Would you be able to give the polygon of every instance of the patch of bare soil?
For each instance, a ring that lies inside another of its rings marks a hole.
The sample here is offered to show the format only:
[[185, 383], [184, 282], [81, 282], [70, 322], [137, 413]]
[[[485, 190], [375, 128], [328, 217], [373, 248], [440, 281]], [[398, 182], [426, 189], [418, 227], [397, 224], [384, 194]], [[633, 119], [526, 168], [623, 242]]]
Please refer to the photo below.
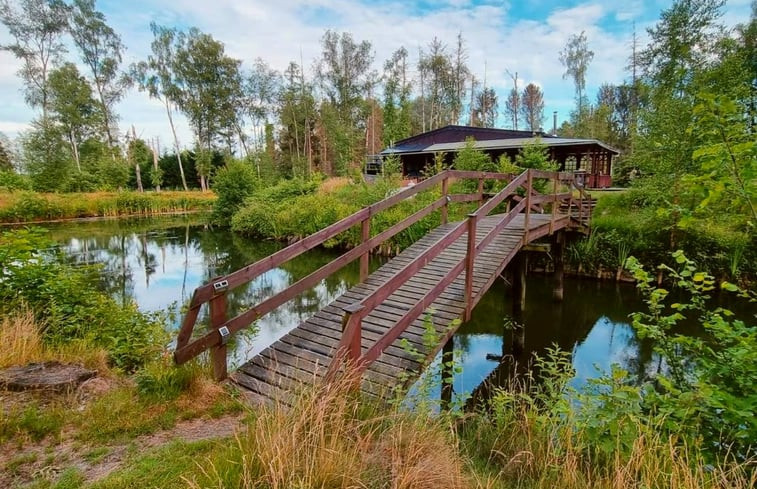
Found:
[[[63, 470], [77, 468], [89, 483], [105, 477], [122, 466], [130, 455], [161, 446], [172, 441], [197, 441], [230, 437], [241, 428], [243, 413], [213, 419], [200, 418], [178, 422], [173, 428], [133, 439], [126, 443], [107, 445], [88, 445], [76, 440], [74, 431], [64, 431], [59, 439], [46, 438], [38, 442], [30, 440], [14, 440], [0, 444], [0, 488], [17, 488], [42, 479], [52, 481], [57, 480]], [[80, 408], [114, 387], [115, 383], [109, 379], [95, 377], [83, 383], [75, 393], [68, 394], [64, 400], [74, 408]], [[0, 390], [0, 411], [5, 413], [16, 412], [30, 403], [47, 404], [54, 396], [49, 392], [13, 392]]]

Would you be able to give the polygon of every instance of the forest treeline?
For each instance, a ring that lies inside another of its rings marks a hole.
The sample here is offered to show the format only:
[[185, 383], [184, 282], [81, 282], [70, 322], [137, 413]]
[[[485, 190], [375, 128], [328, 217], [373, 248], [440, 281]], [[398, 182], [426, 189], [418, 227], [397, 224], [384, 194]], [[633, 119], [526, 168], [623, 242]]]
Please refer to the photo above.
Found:
[[[509, 127], [537, 131], [544, 125], [544, 95], [538, 85], [523, 83], [511, 67], [491, 67], [508, 73], [514, 85], [502, 98], [468, 64], [467, 44], [461, 32], [454, 40], [432, 39], [415, 53], [400, 45], [387, 60], [376, 60], [371, 41], [355, 39], [349, 32], [326, 31], [320, 39], [321, 55], [308, 66], [302, 59], [291, 61], [283, 73], [273, 69], [264, 59], [240, 60], [227, 55], [223, 42], [195, 28], [185, 30], [151, 23], [152, 41], [148, 58], [128, 66], [122, 59], [127, 48], [93, 0], [4, 0], [0, 5], [0, 18], [14, 41], [2, 47], [15, 55], [23, 64], [18, 76], [23, 80], [25, 101], [38, 112], [31, 126], [13, 146], [6, 138], [0, 142], [0, 166], [29, 175], [33, 189], [49, 191], [80, 191], [129, 187], [207, 188], [213, 169], [232, 157], [249, 160], [260, 177], [307, 176], [315, 172], [341, 176], [362, 165], [365, 156], [410, 135], [454, 123], [493, 127], [503, 118]], [[593, 55], [584, 32], [572, 36], [559, 56], [567, 76], [576, 84], [577, 108], [570, 121], [560, 129], [563, 135], [595, 137], [624, 150], [630, 147], [631, 134], [644, 102], [643, 74], [653, 63], [644, 63], [635, 42], [630, 81], [617, 85], [603, 85], [593, 103], [586, 94], [586, 72]], [[133, 127], [119, 127], [118, 103], [134, 88], [163, 103], [173, 141], [139, 140]], [[174, 120], [176, 112], [184, 114], [191, 127], [194, 141], [178, 141]]]

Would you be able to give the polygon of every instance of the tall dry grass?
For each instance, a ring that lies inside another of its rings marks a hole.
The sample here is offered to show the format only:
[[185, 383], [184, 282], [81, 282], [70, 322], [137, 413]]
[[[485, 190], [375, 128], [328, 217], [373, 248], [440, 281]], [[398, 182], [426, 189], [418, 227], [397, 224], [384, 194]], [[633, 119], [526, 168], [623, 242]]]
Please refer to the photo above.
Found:
[[[748, 488], [757, 487], [756, 460], [745, 463], [734, 463], [726, 461], [716, 465], [708, 464], [697, 449], [674, 436], [670, 436], [639, 419], [628, 419], [637, 434], [630, 448], [623, 448], [619, 439], [595, 440], [569, 413], [548, 413], [534, 405], [515, 406], [504, 423], [490, 418], [503, 414], [482, 411], [469, 416], [461, 433], [463, 451], [469, 459], [477, 460], [490, 476], [488, 483], [498, 487], [553, 489], [621, 489], [628, 488], [703, 489]], [[600, 442], [609, 442], [616, 449], [600, 453], [595, 449]]]
[[0, 368], [5, 368], [17, 365], [25, 365], [32, 362], [55, 361], [66, 363], [78, 363], [98, 371], [99, 375], [109, 375], [108, 356], [106, 351], [101, 348], [94, 347], [84, 340], [73, 341], [64, 345], [46, 345], [43, 341], [40, 326], [31, 310], [24, 307], [0, 319]]
[[452, 435], [442, 420], [425, 418], [382, 409], [373, 404], [360, 402], [350, 390], [351, 381], [339, 381], [333, 384], [304, 390], [291, 407], [279, 403], [253, 410], [247, 431], [236, 437], [236, 442], [227, 452], [213, 457], [201, 464], [201, 474], [188, 482], [191, 487], [225, 487], [282, 489], [299, 488], [324, 488], [383, 487], [415, 489], [438, 488], [452, 489], [469, 487], [470, 483]]
[[15, 365], [23, 365], [28, 363], [42, 360], [44, 356], [44, 350], [38, 325], [32, 312], [26, 309], [21, 310], [10, 316], [4, 317], [0, 321], [0, 365], [0, 369]]

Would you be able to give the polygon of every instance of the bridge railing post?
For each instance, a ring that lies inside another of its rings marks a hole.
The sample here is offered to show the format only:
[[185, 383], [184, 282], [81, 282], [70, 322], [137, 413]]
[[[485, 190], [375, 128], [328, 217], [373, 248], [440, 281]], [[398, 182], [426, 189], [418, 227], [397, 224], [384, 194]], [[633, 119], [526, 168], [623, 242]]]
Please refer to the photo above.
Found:
[[478, 183], [477, 192], [479, 196], [479, 207], [483, 205], [485, 201], [484, 196], [484, 180], [483, 176], [478, 178]]
[[476, 239], [477, 227], [477, 218], [475, 214], [469, 214], [467, 224], [467, 241], [466, 264], [465, 268], [466, 272], [465, 285], [465, 321], [470, 320], [473, 307], [473, 281], [475, 258]]
[[442, 196], [445, 200], [443, 205], [441, 209], [441, 224], [443, 225], [448, 223], [448, 207], [449, 201], [448, 194], [449, 178], [445, 176], [442, 181], [441, 192], [442, 192]]
[[529, 168], [527, 175], [526, 190], [526, 194], [525, 198], [526, 200], [524, 220], [524, 232], [523, 243], [524, 245], [528, 243], [530, 221], [531, 205], [531, 198], [533, 183], [533, 175], [531, 170]]
[[553, 233], [557, 210], [558, 205], [558, 201], [557, 197], [559, 188], [559, 172], [555, 172], [554, 177], [553, 194], [550, 225], [549, 230], [550, 235]]
[[362, 354], [362, 311], [364, 308], [360, 303], [356, 303], [343, 308], [345, 314], [342, 320], [342, 332], [344, 339], [343, 343], [346, 347], [346, 359], [352, 366], [357, 366], [360, 361]]
[[229, 330], [225, 325], [227, 318], [227, 302], [226, 289], [218, 291], [209, 301], [211, 328], [219, 333], [220, 338], [220, 342], [211, 348], [210, 353], [214, 378], [219, 381], [224, 379], [228, 376], [227, 367], [227, 342], [230, 336]]
[[[366, 250], [360, 257], [360, 282], [363, 282], [367, 279], [369, 272], [370, 250]], [[370, 240], [371, 234], [370, 228], [371, 222], [370, 212], [367, 217], [361, 221], [361, 239], [363, 244]]]

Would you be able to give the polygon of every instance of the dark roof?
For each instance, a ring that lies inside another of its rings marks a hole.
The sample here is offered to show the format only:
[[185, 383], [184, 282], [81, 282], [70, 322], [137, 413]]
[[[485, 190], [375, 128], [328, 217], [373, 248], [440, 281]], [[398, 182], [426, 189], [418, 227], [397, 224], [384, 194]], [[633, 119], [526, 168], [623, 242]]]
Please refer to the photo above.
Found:
[[484, 150], [518, 148], [538, 142], [548, 147], [563, 146], [597, 145], [616, 154], [620, 154], [617, 150], [595, 139], [561, 138], [545, 134], [541, 132], [521, 131], [503, 129], [481, 128], [465, 126], [448, 126], [416, 135], [397, 142], [392, 146], [383, 150], [380, 154], [410, 154], [444, 152], [455, 152], [461, 150], [464, 146], [467, 138], [472, 137], [475, 141], [475, 147]]
[[541, 132], [524, 131], [505, 129], [483, 128], [468, 126], [449, 125], [444, 127], [429, 131], [395, 142], [392, 148], [401, 148], [409, 150], [413, 148], [420, 148], [429, 146], [433, 144], [459, 142], [471, 137], [478, 141], [501, 139], [507, 139], [533, 137], [535, 135], [541, 136], [542, 138], [551, 137]]

